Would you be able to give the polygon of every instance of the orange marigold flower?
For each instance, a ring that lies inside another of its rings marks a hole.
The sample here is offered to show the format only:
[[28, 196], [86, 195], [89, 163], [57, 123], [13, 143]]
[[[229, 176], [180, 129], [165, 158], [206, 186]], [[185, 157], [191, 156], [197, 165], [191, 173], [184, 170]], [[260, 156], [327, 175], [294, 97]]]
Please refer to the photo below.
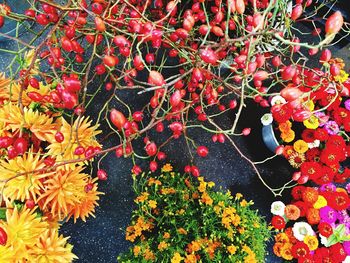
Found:
[[320, 221], [320, 217], [319, 210], [311, 207], [307, 210], [306, 215], [306, 217], [309, 224], [314, 225], [319, 223]]

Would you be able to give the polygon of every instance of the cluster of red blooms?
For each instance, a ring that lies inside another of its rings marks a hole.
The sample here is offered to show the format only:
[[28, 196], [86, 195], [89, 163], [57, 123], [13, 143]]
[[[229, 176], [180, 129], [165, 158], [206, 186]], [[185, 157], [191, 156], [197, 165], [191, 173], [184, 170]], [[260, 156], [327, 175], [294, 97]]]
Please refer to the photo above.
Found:
[[[271, 211], [274, 215], [272, 219], [272, 225], [277, 229], [282, 231], [275, 236], [274, 254], [287, 260], [297, 259], [300, 262], [306, 263], [323, 262], [343, 262], [346, 258], [350, 259], [350, 240], [348, 236], [350, 228], [350, 217], [347, 208], [350, 206], [349, 189], [338, 188], [332, 184], [327, 184], [318, 188], [314, 188], [302, 186], [297, 186], [293, 188], [292, 193], [293, 199], [291, 204], [285, 205], [279, 201], [273, 203], [271, 207]], [[290, 225], [286, 228], [286, 224]]]

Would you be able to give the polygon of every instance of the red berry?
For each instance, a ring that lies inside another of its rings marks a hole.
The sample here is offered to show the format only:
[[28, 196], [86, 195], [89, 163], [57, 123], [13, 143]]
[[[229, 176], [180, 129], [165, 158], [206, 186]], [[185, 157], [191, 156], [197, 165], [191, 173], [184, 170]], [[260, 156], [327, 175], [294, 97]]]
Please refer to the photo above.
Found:
[[16, 151], [19, 155], [22, 155], [27, 151], [28, 147], [28, 141], [22, 137], [17, 138], [14, 142], [13, 145]]
[[7, 234], [3, 228], [1, 226], [0, 229], [0, 245], [5, 246], [7, 242]]
[[86, 149], [82, 146], [77, 146], [75, 150], [74, 151], [75, 156], [76, 155], [80, 155], [84, 154], [85, 150]]
[[13, 138], [6, 136], [2, 136], [4, 137], [0, 137], [0, 148], [7, 148], [11, 145], [13, 144]]
[[64, 137], [63, 133], [59, 132], [58, 131], [55, 135], [55, 140], [60, 143], [64, 141]]
[[33, 209], [35, 206], [35, 202], [31, 199], [27, 199], [25, 203], [26, 207], [29, 209]]
[[344, 22], [343, 16], [342, 15], [340, 11], [337, 11], [331, 15], [327, 20], [325, 26], [325, 30], [326, 34], [335, 34], [339, 32]]
[[151, 161], [149, 166], [152, 173], [153, 172], [154, 172], [158, 169], [158, 165], [156, 161]]
[[100, 168], [97, 172], [97, 175], [99, 180], [103, 180], [103, 181], [107, 180], [108, 176], [105, 170], [101, 169]]
[[201, 146], [197, 147], [197, 154], [201, 157], [206, 157], [208, 154], [208, 148], [205, 146]]
[[137, 122], [141, 122], [143, 119], [143, 112], [141, 111], [138, 111], [134, 112], [132, 116], [133, 116], [133, 119]]
[[145, 149], [148, 155], [148, 156], [152, 156], [156, 155], [157, 151], [157, 147], [155, 143], [154, 142], [150, 142], [146, 145]]
[[119, 130], [121, 130], [124, 126], [127, 121], [123, 113], [113, 108], [110, 114], [110, 118], [112, 122], [118, 129]]
[[194, 166], [191, 167], [191, 172], [193, 176], [198, 177], [200, 174], [198, 167]]
[[281, 146], [278, 146], [275, 150], [276, 155], [282, 155], [284, 150], [284, 146], [280, 145]]
[[8, 149], [8, 157], [9, 159], [13, 159], [18, 156], [18, 153], [16, 149], [12, 146], [11, 145]]
[[251, 130], [251, 128], [244, 128], [242, 132], [242, 133], [244, 136], [248, 136], [250, 134]]
[[132, 173], [136, 175], [139, 175], [142, 171], [141, 167], [137, 165], [134, 165], [132, 169]]

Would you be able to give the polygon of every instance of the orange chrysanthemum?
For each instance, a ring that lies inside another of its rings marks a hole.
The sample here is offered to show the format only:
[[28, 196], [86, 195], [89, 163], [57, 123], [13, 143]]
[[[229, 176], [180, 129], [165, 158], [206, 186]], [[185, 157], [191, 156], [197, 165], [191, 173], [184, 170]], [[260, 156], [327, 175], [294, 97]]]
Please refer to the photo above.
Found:
[[[42, 183], [42, 179], [48, 176], [53, 173], [42, 173], [32, 172], [41, 169], [45, 167], [45, 165], [40, 157], [40, 154], [30, 151], [22, 156], [19, 156], [11, 160], [0, 160], [0, 180], [8, 180], [8, 182], [1, 185], [5, 188], [3, 193], [5, 198], [11, 201], [17, 200], [24, 201], [32, 198], [36, 201], [37, 196], [41, 194], [43, 186]], [[16, 176], [21, 173], [27, 173], [20, 176]]]
[[79, 203], [76, 203], [71, 209], [69, 213], [67, 221], [69, 218], [73, 217], [75, 223], [78, 218], [80, 218], [85, 222], [87, 217], [91, 216], [90, 215], [94, 217], [95, 207], [98, 206], [99, 195], [104, 193], [97, 191], [98, 184], [97, 183], [98, 178], [96, 178], [91, 181], [92, 185], [93, 183], [92, 189], [90, 189], [87, 193], [85, 190], [84, 194]]
[[72, 208], [81, 203], [86, 194], [84, 189], [89, 179], [89, 175], [80, 172], [85, 168], [78, 166], [74, 168], [69, 167], [65, 167], [57, 170], [55, 174], [45, 181], [44, 186], [44, 191], [38, 200], [39, 202], [39, 206], [44, 210], [50, 211], [53, 217], [57, 217], [59, 220], [63, 220], [70, 213]]

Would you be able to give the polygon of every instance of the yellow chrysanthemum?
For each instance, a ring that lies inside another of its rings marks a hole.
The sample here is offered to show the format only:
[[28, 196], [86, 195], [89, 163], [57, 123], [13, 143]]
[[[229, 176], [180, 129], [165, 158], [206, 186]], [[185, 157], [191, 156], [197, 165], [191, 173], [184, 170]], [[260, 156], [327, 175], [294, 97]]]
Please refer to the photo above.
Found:
[[[0, 74], [0, 101], [10, 101], [16, 103], [18, 102], [21, 87], [19, 83], [15, 82], [9, 78], [6, 78], [5, 74], [1, 73]], [[43, 82], [39, 82], [39, 88], [35, 88], [30, 85], [26, 88], [25, 92], [22, 93], [22, 102], [23, 106], [28, 106], [33, 101], [26, 95], [30, 92], [36, 92], [43, 96], [49, 94], [51, 89], [51, 85], [44, 85]]]
[[44, 188], [45, 190], [38, 199], [40, 207], [44, 210], [46, 209], [51, 212], [53, 217], [58, 217], [59, 220], [63, 220], [70, 212], [72, 207], [81, 202], [85, 196], [85, 187], [88, 181], [89, 175], [82, 173], [83, 167], [78, 166], [72, 169], [71, 167], [66, 167], [62, 169], [58, 169], [55, 174], [45, 181]]
[[68, 219], [72, 217], [74, 218], [74, 223], [79, 218], [83, 220], [85, 222], [87, 217], [91, 216], [90, 215], [94, 217], [95, 207], [98, 206], [99, 195], [103, 194], [102, 192], [98, 192], [97, 189], [98, 185], [96, 181], [99, 179], [95, 178], [91, 182], [93, 185], [92, 189], [87, 192], [84, 191], [84, 195], [81, 199], [79, 203], [77, 203], [72, 207], [68, 216]]
[[7, 221], [2, 223], [0, 221], [0, 226], [4, 228], [8, 236], [7, 245], [11, 247], [14, 252], [13, 258], [13, 262], [21, 262], [29, 257], [28, 251], [28, 247], [33, 247], [38, 241], [40, 235], [48, 228], [48, 224], [40, 218], [32, 210], [24, 209], [20, 212], [15, 208], [13, 209], [8, 209], [6, 216]]
[[319, 121], [317, 117], [314, 115], [313, 114], [310, 118], [304, 121], [303, 122], [304, 126], [309, 129], [317, 129], [319, 125]]
[[4, 123], [0, 127], [6, 130], [12, 131], [14, 133], [18, 132], [24, 128], [31, 131], [39, 139], [43, 141], [47, 141], [48, 139], [53, 137], [57, 131], [60, 125], [60, 121], [55, 121], [49, 116], [47, 114], [41, 113], [38, 111], [34, 111], [25, 107], [23, 114], [17, 104], [7, 103], [0, 110], [0, 123]]
[[1, 246], [0, 244], [0, 262], [11, 262], [11, 260], [13, 260], [15, 252], [13, 248], [9, 246]]
[[55, 156], [58, 161], [64, 160], [68, 160], [77, 159], [79, 156], [74, 155], [74, 152], [77, 146], [87, 147], [90, 146], [96, 147], [100, 147], [100, 145], [95, 138], [95, 136], [102, 132], [98, 129], [98, 125], [91, 125], [92, 121], [87, 118], [82, 117], [75, 120], [72, 127], [66, 120], [62, 119], [62, 123], [60, 131], [64, 136], [63, 142], [59, 143], [54, 139], [53, 135], [49, 141], [51, 143], [48, 147], [48, 155]]
[[[31, 172], [45, 167], [45, 165], [41, 159], [39, 153], [32, 153], [31, 151], [15, 158], [11, 160], [0, 160], [0, 180], [10, 180], [5, 184], [0, 185], [0, 186], [4, 187], [4, 197], [12, 201], [17, 200], [25, 201], [27, 199], [33, 198], [35, 201], [37, 196], [41, 193], [43, 187], [41, 179], [46, 177], [53, 173], [33, 173]], [[20, 173], [27, 173], [27, 174], [15, 177]]]
[[51, 263], [67, 263], [71, 262], [78, 257], [72, 253], [73, 246], [67, 242], [68, 238], [58, 234], [58, 229], [47, 229], [39, 238], [38, 242], [33, 247], [28, 250], [31, 258], [31, 262], [44, 263], [50, 262]]
[[308, 149], [308, 144], [303, 140], [298, 140], [294, 142], [293, 147], [296, 152], [301, 153], [305, 153]]
[[184, 258], [182, 257], [181, 257], [180, 253], [176, 252], [175, 252], [171, 260], [171, 263], [178, 263], [182, 262]]

